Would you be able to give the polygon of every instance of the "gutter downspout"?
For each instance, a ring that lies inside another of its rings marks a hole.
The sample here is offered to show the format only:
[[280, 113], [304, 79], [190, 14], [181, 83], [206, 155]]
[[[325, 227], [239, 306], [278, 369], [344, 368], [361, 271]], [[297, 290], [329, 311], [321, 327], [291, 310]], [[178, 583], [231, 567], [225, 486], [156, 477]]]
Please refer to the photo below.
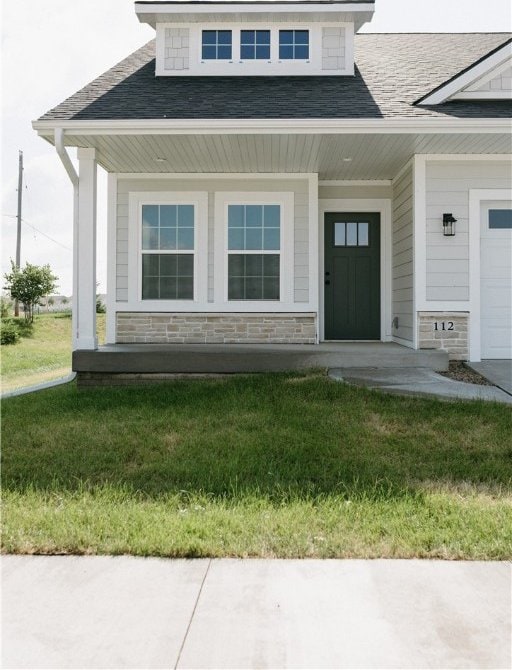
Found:
[[60, 128], [56, 128], [54, 132], [55, 145], [57, 152], [72, 183], [73, 187], [73, 285], [72, 308], [72, 323], [73, 343], [72, 347], [75, 351], [79, 335], [77, 321], [79, 296], [78, 293], [78, 265], [79, 261], [78, 242], [78, 225], [79, 203], [79, 177], [66, 150], [64, 143], [64, 129]]

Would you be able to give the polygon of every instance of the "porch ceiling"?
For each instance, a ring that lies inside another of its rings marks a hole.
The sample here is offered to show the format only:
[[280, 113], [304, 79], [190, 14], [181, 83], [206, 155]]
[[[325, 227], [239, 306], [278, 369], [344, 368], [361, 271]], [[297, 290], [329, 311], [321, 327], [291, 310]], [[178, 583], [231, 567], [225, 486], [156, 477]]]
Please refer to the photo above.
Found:
[[512, 138], [509, 132], [456, 133], [320, 134], [295, 134], [291, 133], [253, 134], [223, 132], [218, 134], [72, 134], [68, 130], [64, 139], [67, 146], [96, 148], [98, 163], [109, 172], [132, 173], [252, 173], [257, 172], [306, 173], [318, 173], [320, 179], [363, 180], [392, 179], [413, 154], [510, 154], [512, 150]]

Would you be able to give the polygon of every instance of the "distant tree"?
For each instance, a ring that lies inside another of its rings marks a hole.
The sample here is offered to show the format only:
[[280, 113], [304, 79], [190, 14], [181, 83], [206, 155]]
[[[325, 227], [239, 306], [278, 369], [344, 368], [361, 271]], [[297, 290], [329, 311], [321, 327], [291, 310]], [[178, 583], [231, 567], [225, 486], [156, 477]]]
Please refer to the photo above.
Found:
[[96, 296], [96, 313], [105, 313], [106, 311], [106, 307], [102, 300], [100, 295], [98, 293]]
[[67, 305], [69, 301], [67, 297], [65, 296], [63, 296], [61, 300], [61, 304], [63, 305]]
[[0, 301], [0, 316], [3, 320], [9, 317], [9, 314], [12, 307], [12, 302], [9, 298], [5, 296], [1, 296]]
[[55, 303], [55, 301], [53, 297], [48, 297], [46, 301], [47, 311], [49, 311], [49, 309], [51, 306], [52, 308]]
[[34, 307], [40, 304], [41, 299], [45, 296], [55, 291], [58, 277], [51, 272], [50, 265], [38, 266], [27, 263], [23, 269], [16, 267], [13, 261], [11, 261], [11, 272], [4, 275], [7, 283], [4, 288], [9, 291], [11, 298], [18, 301], [23, 304], [25, 320], [32, 324], [34, 316]]

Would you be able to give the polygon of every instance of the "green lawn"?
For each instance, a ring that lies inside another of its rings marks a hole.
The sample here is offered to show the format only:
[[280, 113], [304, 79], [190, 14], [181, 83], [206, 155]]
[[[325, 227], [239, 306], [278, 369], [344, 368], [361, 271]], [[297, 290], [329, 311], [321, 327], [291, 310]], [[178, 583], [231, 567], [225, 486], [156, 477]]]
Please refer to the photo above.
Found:
[[[71, 313], [50, 313], [35, 316], [32, 333], [28, 336], [22, 337], [18, 344], [1, 346], [2, 391], [6, 392], [19, 388], [64, 377], [71, 372]], [[104, 341], [105, 314], [98, 314], [97, 318], [98, 332], [100, 341]]]
[[512, 559], [512, 476], [511, 413], [508, 407], [481, 403], [452, 403], [387, 396], [333, 382], [321, 373], [305, 375], [277, 374], [209, 380], [181, 380], [154, 386], [79, 390], [72, 384], [3, 402], [3, 551], [29, 553], [102, 553], [171, 556], [357, 557], [411, 557], [485, 559]]

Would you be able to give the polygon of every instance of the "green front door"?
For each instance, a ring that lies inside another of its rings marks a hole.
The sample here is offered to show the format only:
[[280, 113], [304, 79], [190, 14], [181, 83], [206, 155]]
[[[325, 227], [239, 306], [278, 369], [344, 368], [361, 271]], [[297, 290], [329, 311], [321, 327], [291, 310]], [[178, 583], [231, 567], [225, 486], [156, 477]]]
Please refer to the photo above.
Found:
[[376, 213], [326, 213], [325, 218], [325, 270], [324, 274], [325, 294], [325, 340], [380, 340], [380, 215]]

